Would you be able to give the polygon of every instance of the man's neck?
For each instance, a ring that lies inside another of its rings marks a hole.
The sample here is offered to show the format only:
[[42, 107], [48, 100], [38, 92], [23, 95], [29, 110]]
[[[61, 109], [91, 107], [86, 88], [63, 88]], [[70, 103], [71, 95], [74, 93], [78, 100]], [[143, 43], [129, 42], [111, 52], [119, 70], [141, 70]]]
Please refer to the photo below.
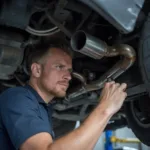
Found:
[[45, 102], [45, 103], [49, 104], [48, 103], [55, 97], [49, 93], [46, 93], [43, 89], [38, 86], [38, 84], [34, 84], [33, 81], [32, 83], [30, 79], [29, 84], [35, 91], [36, 89], [36, 91]]

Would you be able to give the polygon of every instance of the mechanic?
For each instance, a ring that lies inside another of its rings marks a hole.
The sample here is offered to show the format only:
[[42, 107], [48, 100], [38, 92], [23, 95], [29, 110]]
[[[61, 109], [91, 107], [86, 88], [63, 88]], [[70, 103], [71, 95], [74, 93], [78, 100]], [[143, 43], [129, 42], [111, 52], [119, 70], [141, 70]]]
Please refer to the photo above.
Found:
[[32, 47], [32, 51], [28, 59], [28, 64], [30, 73], [30, 77], [29, 81], [27, 85], [18, 87], [10, 88], [6, 90], [1, 94], [0, 99], [0, 149], [5, 150], [71, 150], [89, 150], [93, 149], [97, 141], [101, 135], [110, 118], [120, 109], [127, 95], [125, 91], [127, 85], [124, 83], [120, 84], [113, 81], [106, 83], [102, 91], [101, 95], [99, 99], [100, 102], [80, 127], [76, 129], [64, 136], [54, 140], [54, 136], [52, 126], [51, 114], [52, 114], [51, 110], [49, 106], [54, 97], [63, 97], [66, 95], [66, 91], [69, 85], [69, 81], [71, 80], [72, 64], [72, 57], [69, 50], [66, 48], [65, 44], [59, 43], [61, 42], [51, 40], [51, 42], [40, 43]]

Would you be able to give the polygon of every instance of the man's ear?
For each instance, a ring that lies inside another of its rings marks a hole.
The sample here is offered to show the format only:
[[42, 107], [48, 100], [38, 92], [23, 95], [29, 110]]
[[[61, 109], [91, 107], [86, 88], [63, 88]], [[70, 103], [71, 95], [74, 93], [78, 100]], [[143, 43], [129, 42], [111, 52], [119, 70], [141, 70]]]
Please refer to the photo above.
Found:
[[34, 63], [31, 65], [31, 71], [33, 76], [38, 78], [39, 76], [40, 78], [41, 74], [42, 68], [40, 64]]

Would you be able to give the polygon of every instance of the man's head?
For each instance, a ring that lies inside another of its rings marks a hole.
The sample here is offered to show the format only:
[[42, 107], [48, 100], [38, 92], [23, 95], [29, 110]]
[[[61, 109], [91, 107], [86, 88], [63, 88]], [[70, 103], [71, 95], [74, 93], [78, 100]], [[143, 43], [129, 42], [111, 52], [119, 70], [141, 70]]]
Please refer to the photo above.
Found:
[[71, 54], [66, 45], [58, 40], [59, 39], [52, 40], [45, 43], [40, 43], [33, 47], [31, 55], [29, 57], [28, 66], [30, 73], [30, 81], [34, 84], [39, 88], [41, 92], [43, 92], [48, 95], [50, 95], [56, 97], [63, 97], [66, 95], [66, 91], [69, 85], [69, 81], [71, 80], [72, 62], [72, 59]]

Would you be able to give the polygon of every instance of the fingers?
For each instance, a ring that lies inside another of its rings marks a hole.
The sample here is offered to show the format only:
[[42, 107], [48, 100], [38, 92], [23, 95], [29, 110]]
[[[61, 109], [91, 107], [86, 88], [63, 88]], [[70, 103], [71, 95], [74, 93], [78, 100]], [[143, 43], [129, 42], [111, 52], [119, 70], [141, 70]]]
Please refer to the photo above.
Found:
[[118, 88], [122, 91], [125, 91], [127, 87], [127, 84], [125, 83], [119, 84], [121, 83], [114, 83], [116, 84], [112, 84], [112, 87], [116, 89], [117, 88]]
[[127, 93], [125, 92], [124, 91], [125, 99], [127, 97]]
[[107, 82], [111, 85], [115, 83], [115, 82], [116, 81], [114, 81]]
[[123, 100], [125, 100], [127, 96], [127, 93], [125, 92], [123, 92]]
[[119, 88], [123, 91], [125, 91], [127, 87], [127, 84], [126, 83], [122, 83]]
[[121, 83], [115, 83], [115, 81], [110, 81], [112, 82], [106, 82], [105, 86], [110, 87], [112, 87], [114, 89], [118, 88], [122, 91], [125, 91], [127, 87], [127, 84], [125, 83], [119, 84]]
[[116, 88], [120, 87], [120, 85], [121, 84], [117, 83], [115, 84]]
[[126, 92], [122, 92], [125, 98], [126, 96], [127, 98], [127, 93]]
[[120, 87], [120, 84], [118, 83], [113, 82], [111, 83], [110, 84], [111, 89], [115, 89]]
[[114, 82], [116, 81], [109, 81], [111, 82], [107, 82], [106, 81], [105, 86], [110, 86], [116, 83]]

